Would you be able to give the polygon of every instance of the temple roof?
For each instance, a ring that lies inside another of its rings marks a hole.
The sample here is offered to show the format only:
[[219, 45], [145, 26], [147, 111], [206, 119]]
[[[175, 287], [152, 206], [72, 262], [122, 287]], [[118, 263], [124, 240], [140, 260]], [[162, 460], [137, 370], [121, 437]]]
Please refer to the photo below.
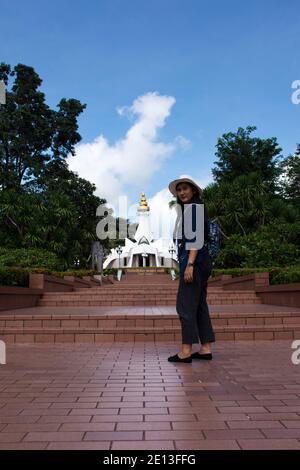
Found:
[[142, 193], [141, 196], [139, 205], [138, 210], [140, 212], [149, 211], [150, 209], [148, 205], [148, 203], [144, 193]]

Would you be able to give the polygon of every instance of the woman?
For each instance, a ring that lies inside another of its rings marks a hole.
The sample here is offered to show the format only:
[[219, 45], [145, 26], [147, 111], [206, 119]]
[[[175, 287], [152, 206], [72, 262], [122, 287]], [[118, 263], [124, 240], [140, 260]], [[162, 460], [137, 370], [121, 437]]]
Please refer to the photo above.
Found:
[[[205, 241], [208, 241], [208, 219], [206, 210], [204, 207], [204, 244], [201, 249], [186, 249], [186, 242], [191, 242], [195, 241], [195, 237], [192, 239], [187, 237], [185, 233], [185, 226], [184, 222], [185, 216], [189, 224], [195, 222], [196, 204], [203, 204], [202, 199], [202, 190], [191, 178], [183, 178], [172, 181], [169, 185], [169, 190], [177, 199], [178, 204], [177, 208], [181, 208], [181, 214], [177, 217], [174, 240], [177, 243], [180, 274], [179, 275], [179, 284], [176, 303], [176, 309], [180, 320], [182, 332], [182, 342], [181, 351], [175, 355], [168, 358], [169, 362], [177, 362], [190, 363], [194, 359], [212, 360], [211, 343], [216, 341], [210, 318], [206, 299], [207, 293], [207, 281], [211, 273], [212, 268], [212, 264]], [[192, 354], [192, 343], [199, 343], [199, 338], [201, 345], [200, 350]], [[193, 208], [192, 216], [187, 219], [186, 213]]]

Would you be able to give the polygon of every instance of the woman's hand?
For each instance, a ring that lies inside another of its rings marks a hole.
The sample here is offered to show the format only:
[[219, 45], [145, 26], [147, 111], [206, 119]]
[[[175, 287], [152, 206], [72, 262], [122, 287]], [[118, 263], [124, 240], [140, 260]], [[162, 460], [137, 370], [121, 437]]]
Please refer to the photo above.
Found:
[[184, 272], [184, 278], [185, 282], [189, 283], [193, 282], [193, 266], [187, 266]]

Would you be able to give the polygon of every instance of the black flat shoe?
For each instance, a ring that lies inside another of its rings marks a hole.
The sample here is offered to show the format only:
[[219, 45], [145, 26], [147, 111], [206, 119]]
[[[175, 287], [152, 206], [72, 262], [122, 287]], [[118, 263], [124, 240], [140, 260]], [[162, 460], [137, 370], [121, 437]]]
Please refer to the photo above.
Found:
[[177, 353], [176, 355], [172, 356], [171, 355], [168, 359], [169, 362], [190, 363], [192, 362], [192, 357], [190, 356], [186, 358], [181, 359], [178, 355]]
[[212, 360], [212, 353], [201, 354], [198, 352], [196, 352], [192, 354], [191, 357], [193, 359]]

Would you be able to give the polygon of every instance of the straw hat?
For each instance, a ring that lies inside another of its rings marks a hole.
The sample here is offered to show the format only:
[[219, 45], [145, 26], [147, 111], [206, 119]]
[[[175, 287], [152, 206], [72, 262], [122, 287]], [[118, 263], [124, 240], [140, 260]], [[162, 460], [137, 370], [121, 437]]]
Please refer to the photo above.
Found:
[[177, 179], [176, 179], [170, 182], [169, 186], [168, 186], [171, 193], [175, 196], [177, 196], [176, 186], [180, 183], [185, 182], [192, 184], [198, 191], [200, 196], [201, 196], [202, 192], [202, 190], [196, 182], [190, 178], [186, 177], [181, 178]]

